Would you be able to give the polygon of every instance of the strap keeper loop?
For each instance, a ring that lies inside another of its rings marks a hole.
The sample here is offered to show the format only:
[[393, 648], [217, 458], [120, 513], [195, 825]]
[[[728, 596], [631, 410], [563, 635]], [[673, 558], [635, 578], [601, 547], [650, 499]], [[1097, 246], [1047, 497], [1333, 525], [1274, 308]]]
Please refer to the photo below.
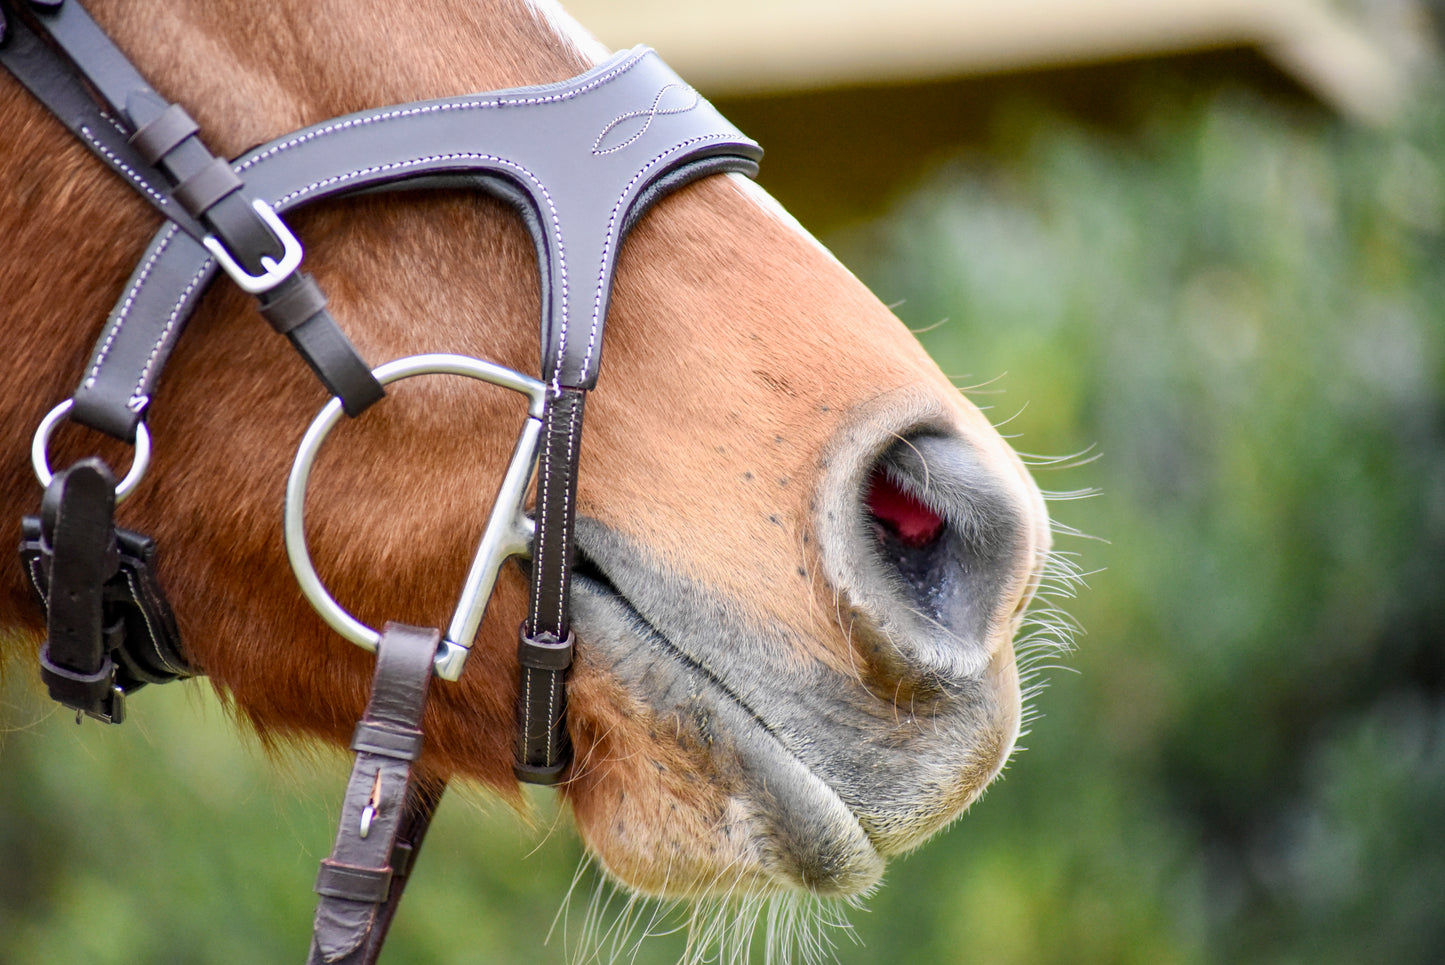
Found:
[[125, 720], [125, 692], [115, 682], [115, 664], [107, 653], [99, 670], [92, 675], [69, 670], [54, 663], [49, 656], [48, 641], [40, 652], [41, 676], [52, 699], [77, 712], [77, 723], [82, 714], [105, 723], [120, 724]]
[[327, 858], [322, 861], [314, 890], [322, 896], [367, 903], [378, 904], [385, 900], [390, 890], [393, 874], [392, 868], [369, 868], [342, 864]]
[[285, 282], [268, 292], [262, 294], [260, 312], [278, 334], [286, 335], [315, 316], [326, 308], [328, 300], [309, 273], [296, 272]]
[[353, 751], [378, 755], [405, 761], [414, 761], [420, 755], [424, 736], [421, 731], [390, 724], [370, 721], [364, 719], [357, 724], [350, 747]]
[[521, 782], [541, 786], [553, 786], [561, 783], [561, 774], [571, 764], [570, 755], [564, 755], [556, 763], [549, 765], [531, 764], [517, 760], [513, 760], [513, 772], [516, 779]]
[[389, 861], [392, 872], [393, 878], [404, 878], [410, 873], [411, 867], [415, 858], [418, 845], [403, 839], [399, 836], [393, 847]]
[[114, 685], [115, 667], [108, 653], [103, 656], [102, 663], [93, 674], [69, 669], [53, 662], [50, 656], [50, 644], [48, 640], [42, 647], [39, 654], [41, 676], [52, 699], [73, 709], [91, 712], [106, 705], [111, 698]]
[[518, 660], [522, 667], [557, 672], [564, 671], [571, 665], [575, 646], [575, 635], [570, 629], [565, 640], [559, 640], [556, 635], [545, 631], [535, 637], [529, 635], [527, 625], [523, 624], [519, 631]]
[[199, 219], [218, 202], [243, 187], [243, 183], [224, 159], [215, 158], [175, 186], [173, 196], [192, 216]]
[[188, 138], [198, 133], [199, 126], [180, 105], [172, 103], [159, 115], [144, 125], [131, 136], [130, 142], [148, 163], [154, 165]]

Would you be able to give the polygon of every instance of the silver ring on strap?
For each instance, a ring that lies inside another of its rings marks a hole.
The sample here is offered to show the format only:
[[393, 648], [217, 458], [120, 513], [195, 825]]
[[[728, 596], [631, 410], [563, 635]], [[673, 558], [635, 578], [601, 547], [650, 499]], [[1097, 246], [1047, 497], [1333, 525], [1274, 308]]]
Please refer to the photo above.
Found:
[[[31, 447], [32, 467], [42, 487], [49, 487], [54, 475], [49, 468], [47, 451], [50, 438], [61, 420], [67, 416], [74, 404], [74, 399], [66, 399], [49, 411], [38, 426]], [[135, 452], [131, 468], [116, 486], [115, 501], [117, 506], [134, 491], [148, 470], [151, 454], [151, 440], [145, 421], [136, 424]]]
[[[445, 354], [427, 354], [396, 359], [373, 370], [374, 377], [383, 385], [413, 376], [431, 374], [463, 375], [528, 395], [528, 413], [452, 617], [436, 656], [436, 674], [443, 679], [458, 680], [502, 563], [509, 556], [528, 553], [534, 524], [523, 513], [523, 502], [534, 470], [547, 394], [546, 384], [503, 366], [464, 356]], [[317, 575], [306, 544], [304, 528], [305, 493], [313, 463], [325, 438], [343, 416], [341, 401], [334, 397], [323, 407], [302, 437], [288, 481], [285, 501], [284, 534], [288, 556], [302, 592], [326, 623], [344, 638], [371, 652], [376, 650], [381, 634], [357, 620], [335, 601]]]

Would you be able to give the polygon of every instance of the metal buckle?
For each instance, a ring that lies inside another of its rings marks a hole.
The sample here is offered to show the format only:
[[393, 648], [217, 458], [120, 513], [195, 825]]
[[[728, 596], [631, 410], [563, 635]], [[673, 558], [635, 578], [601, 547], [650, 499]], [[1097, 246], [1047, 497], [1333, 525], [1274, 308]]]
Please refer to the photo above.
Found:
[[[535, 465], [547, 394], [546, 384], [507, 368], [470, 357], [446, 354], [432, 354], [402, 358], [377, 367], [372, 374], [383, 385], [415, 375], [432, 374], [462, 375], [516, 391], [529, 397], [528, 413], [497, 494], [487, 524], [435, 659], [436, 676], [453, 681], [459, 678], [484, 613], [501, 566], [507, 557], [527, 554], [535, 524], [524, 515], [523, 505]], [[306, 546], [304, 527], [304, 502], [311, 469], [324, 438], [343, 416], [341, 401], [333, 397], [313, 420], [298, 448], [286, 489], [284, 533], [288, 556], [302, 592], [323, 619], [344, 638], [374, 653], [381, 634], [358, 621], [332, 598], [317, 574]]]
[[126, 692], [119, 686], [113, 684], [109, 696], [109, 712], [76, 709], [76, 723], [80, 724], [84, 716], [103, 723], [115, 725], [123, 723], [126, 718], [126, 708], [125, 704]]
[[[31, 447], [32, 467], [42, 487], [49, 487], [54, 476], [48, 465], [47, 449], [50, 438], [59, 422], [70, 412], [74, 404], [74, 399], [66, 399], [48, 412], [37, 428]], [[146, 424], [142, 421], [137, 423], [136, 430], [135, 453], [131, 468], [117, 485], [115, 493], [115, 501], [117, 506], [134, 491], [148, 469], [151, 453], [151, 440]]]
[[283, 253], [279, 262], [267, 255], [261, 255], [260, 260], [265, 270], [262, 274], [252, 275], [234, 259], [218, 238], [209, 233], [201, 239], [202, 243], [230, 278], [243, 290], [254, 295], [262, 294], [275, 288], [288, 278], [300, 264], [304, 253], [300, 242], [268, 204], [260, 199], [253, 199], [252, 207], [282, 245]]

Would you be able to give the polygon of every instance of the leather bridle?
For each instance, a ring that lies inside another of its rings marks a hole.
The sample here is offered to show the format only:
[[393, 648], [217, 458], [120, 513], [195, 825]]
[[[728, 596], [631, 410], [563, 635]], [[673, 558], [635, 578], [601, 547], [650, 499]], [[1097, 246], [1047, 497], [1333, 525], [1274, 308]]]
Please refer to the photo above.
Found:
[[[762, 153], [646, 48], [636, 48], [561, 83], [406, 104], [349, 115], [296, 131], [229, 161], [212, 155], [186, 111], [158, 96], [76, 0], [0, 0], [0, 61], [95, 154], [166, 217], [113, 309], [75, 393], [49, 413], [37, 432], [31, 456], [46, 491], [39, 514], [25, 519], [21, 559], [47, 613], [40, 671], [52, 696], [81, 715], [119, 723], [126, 695], [143, 685], [194, 675], [154, 572], [155, 543], [114, 525], [114, 509], [143, 476], [150, 443], [145, 421], [164, 363], [217, 269], [258, 298], [261, 314], [292, 343], [334, 397], [305, 433], [288, 486], [284, 536], [303, 592], [339, 634], [378, 653], [371, 701], [351, 743], [356, 755], [333, 854], [322, 863], [312, 961], [373, 962], [442, 787], [410, 775], [422, 744], [421, 715], [431, 678], [458, 679], [500, 566], [509, 555], [531, 555], [529, 616], [519, 630], [520, 684], [514, 770], [521, 781], [556, 783], [569, 762], [564, 686], [574, 647], [568, 607], [580, 437], [587, 392], [596, 385], [613, 272], [626, 232], [657, 198], [701, 176], [730, 170], [753, 175]], [[483, 379], [526, 394], [529, 413], [447, 632], [390, 623], [379, 633], [351, 618], [322, 587], [305, 548], [302, 508], [310, 465], [330, 426], [379, 402], [389, 381], [427, 372]], [[528, 227], [537, 250], [542, 292], [540, 380], [462, 355], [414, 356], [371, 369], [341, 331], [314, 280], [298, 269], [304, 252], [279, 215], [321, 199], [402, 186], [477, 188], [509, 202]], [[118, 486], [108, 465], [94, 456], [51, 474], [45, 444], [63, 418], [136, 445], [131, 472]], [[538, 490], [532, 519], [522, 509], [535, 466]]]

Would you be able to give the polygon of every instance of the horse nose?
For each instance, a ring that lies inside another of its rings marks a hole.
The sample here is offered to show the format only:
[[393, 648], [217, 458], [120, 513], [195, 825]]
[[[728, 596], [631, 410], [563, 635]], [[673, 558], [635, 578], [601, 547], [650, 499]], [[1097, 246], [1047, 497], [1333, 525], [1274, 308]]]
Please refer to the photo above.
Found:
[[1016, 474], [965, 439], [946, 432], [926, 431], [900, 436], [871, 461], [858, 466], [844, 485], [845, 512], [832, 511], [832, 537], [821, 540], [826, 567], [847, 604], [852, 639], [881, 683], [938, 686], [978, 677], [1007, 643], [1027, 592], [1031, 557], [1027, 503]]

